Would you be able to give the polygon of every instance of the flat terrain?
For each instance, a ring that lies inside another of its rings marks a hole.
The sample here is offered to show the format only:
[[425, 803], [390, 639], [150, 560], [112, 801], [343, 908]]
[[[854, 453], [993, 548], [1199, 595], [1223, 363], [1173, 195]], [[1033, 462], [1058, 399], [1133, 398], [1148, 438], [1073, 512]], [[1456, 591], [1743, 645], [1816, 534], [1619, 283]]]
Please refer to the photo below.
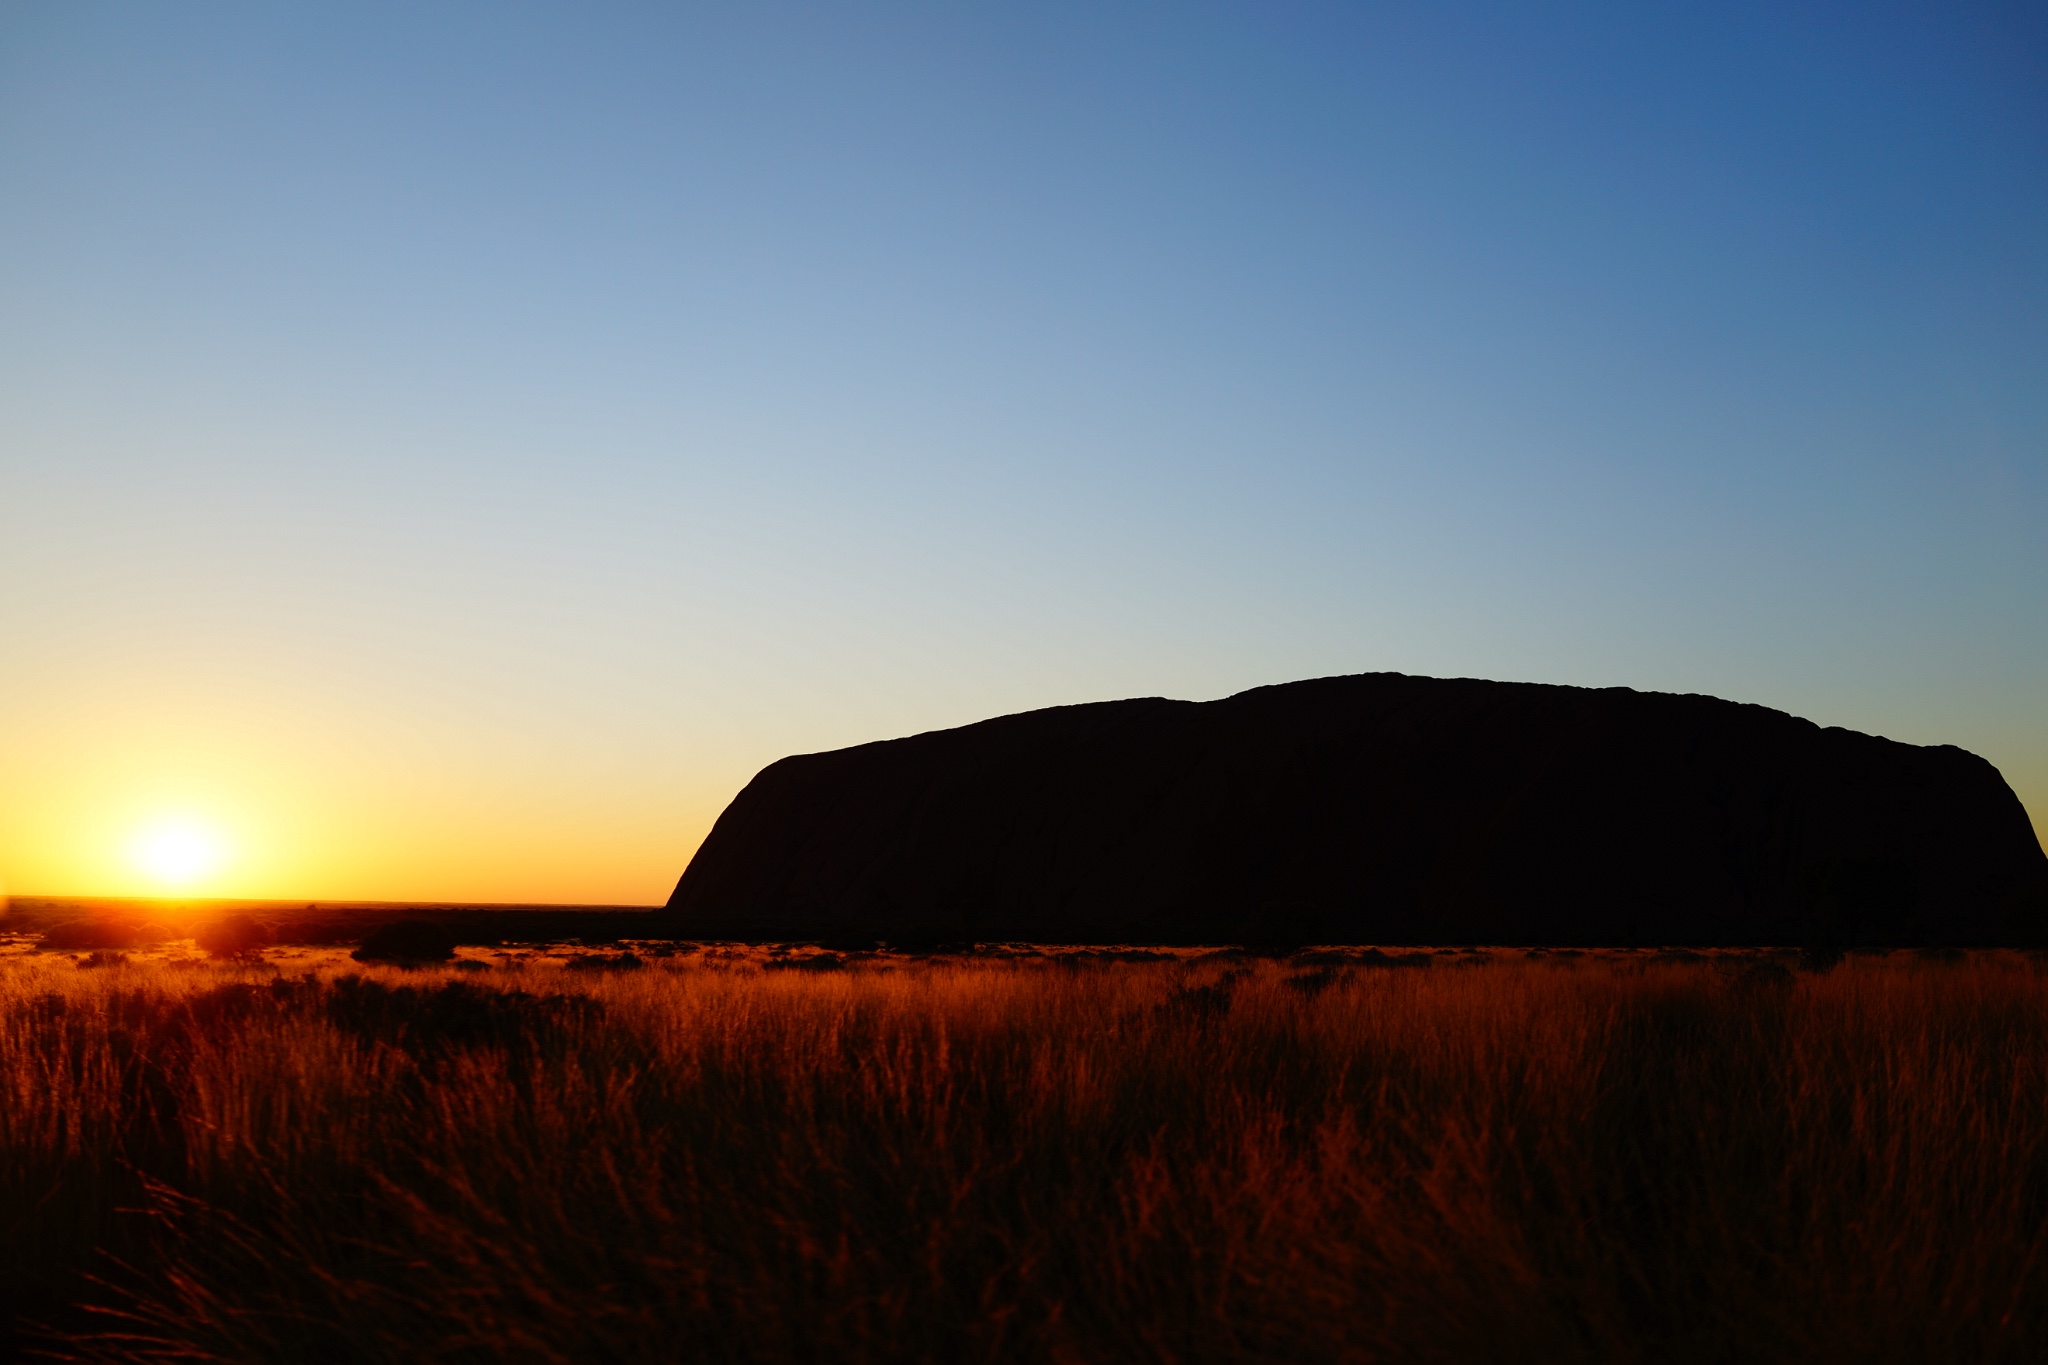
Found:
[[613, 940], [623, 936], [646, 936], [658, 933], [653, 907], [493, 904], [411, 901], [402, 902], [203, 899], [185, 900], [18, 896], [8, 902], [0, 932], [39, 934], [64, 927], [96, 926], [115, 931], [113, 941], [122, 947], [173, 942], [190, 936], [196, 928], [230, 915], [247, 915], [264, 925], [280, 943], [354, 943], [379, 926], [399, 920], [424, 919], [443, 926], [461, 942], [479, 944], [557, 939]]
[[0, 945], [1, 1279], [15, 1346], [83, 1360], [384, 1361], [2038, 1361], [2048, 1357], [2048, 963], [2018, 953], [1852, 955], [1837, 964], [1763, 952], [1318, 951], [1261, 959], [1228, 950], [1048, 949], [1002, 944], [944, 957], [660, 942], [463, 949], [455, 964], [415, 970], [352, 963], [342, 948], [274, 947], [243, 961], [212, 961], [186, 941], [130, 952], [56, 952], [21, 934]]

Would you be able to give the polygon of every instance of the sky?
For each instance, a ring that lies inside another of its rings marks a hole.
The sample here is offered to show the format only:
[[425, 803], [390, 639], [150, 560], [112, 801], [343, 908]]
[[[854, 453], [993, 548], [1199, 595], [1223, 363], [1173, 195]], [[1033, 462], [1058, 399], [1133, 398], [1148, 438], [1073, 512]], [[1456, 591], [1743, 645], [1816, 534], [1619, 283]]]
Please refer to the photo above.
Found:
[[2048, 17], [2025, 3], [980, 4], [0, 3], [0, 892], [644, 904], [661, 901], [725, 802], [773, 759], [1053, 705], [1149, 694], [1200, 699], [1299, 678], [1379, 670], [1715, 694], [1915, 743], [1957, 743], [1990, 759], [2048, 829]]

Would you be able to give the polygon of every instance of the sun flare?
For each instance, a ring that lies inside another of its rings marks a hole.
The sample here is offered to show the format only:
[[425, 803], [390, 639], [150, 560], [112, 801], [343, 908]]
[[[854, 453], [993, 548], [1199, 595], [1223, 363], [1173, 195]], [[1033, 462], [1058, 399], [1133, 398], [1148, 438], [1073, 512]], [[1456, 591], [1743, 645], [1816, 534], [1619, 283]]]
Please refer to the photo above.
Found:
[[168, 889], [189, 889], [217, 870], [227, 859], [226, 844], [217, 830], [202, 822], [187, 817], [158, 821], [139, 832], [131, 847], [132, 860], [150, 878]]

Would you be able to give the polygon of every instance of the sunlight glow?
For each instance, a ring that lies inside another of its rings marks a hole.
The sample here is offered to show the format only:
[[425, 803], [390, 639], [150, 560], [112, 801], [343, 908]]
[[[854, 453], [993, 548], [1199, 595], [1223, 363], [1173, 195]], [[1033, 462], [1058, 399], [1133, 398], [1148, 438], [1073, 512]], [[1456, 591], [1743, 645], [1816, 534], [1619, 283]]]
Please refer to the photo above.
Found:
[[144, 829], [136, 838], [131, 849], [133, 861], [154, 880], [167, 888], [187, 890], [218, 869], [226, 860], [226, 847], [218, 832], [207, 825], [187, 817], [160, 821]]

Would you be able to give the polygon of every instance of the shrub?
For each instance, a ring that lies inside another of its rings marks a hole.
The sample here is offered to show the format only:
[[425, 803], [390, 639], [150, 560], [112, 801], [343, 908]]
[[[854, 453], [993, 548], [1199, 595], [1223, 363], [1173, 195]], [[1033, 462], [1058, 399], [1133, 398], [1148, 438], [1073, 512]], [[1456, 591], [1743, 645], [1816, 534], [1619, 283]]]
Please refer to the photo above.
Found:
[[231, 915], [202, 927], [195, 937], [198, 944], [212, 956], [225, 958], [246, 956], [257, 952], [272, 941], [271, 932], [266, 926], [246, 915]]
[[1340, 973], [1328, 967], [1312, 971], [1294, 974], [1283, 979], [1283, 985], [1307, 996], [1314, 996], [1336, 984], [1342, 979]]
[[351, 975], [338, 978], [324, 994], [325, 1016], [332, 1025], [363, 1040], [390, 1044], [418, 1059], [434, 1060], [461, 1048], [497, 1048], [522, 1057], [564, 1049], [582, 1035], [577, 1032], [602, 1014], [599, 1004], [581, 995], [536, 996], [517, 990], [490, 989], [462, 981], [426, 986], [392, 985]]
[[815, 972], [839, 970], [844, 968], [844, 959], [835, 955], [822, 953], [815, 956], [775, 958], [763, 963], [764, 969], [774, 970], [778, 969]]
[[632, 953], [626, 952], [613, 956], [601, 955], [585, 955], [572, 958], [565, 965], [568, 970], [596, 971], [617, 971], [638, 969], [644, 966], [643, 959]]
[[92, 950], [118, 950], [135, 947], [137, 930], [132, 923], [110, 919], [94, 918], [74, 920], [51, 926], [43, 935], [41, 945], [44, 949], [63, 951]]
[[1800, 951], [1799, 964], [1801, 970], [1818, 973], [1825, 973], [1840, 965], [1846, 956], [1845, 949], [1824, 945], [1810, 945]]
[[279, 941], [311, 945], [331, 945], [355, 941], [361, 937], [360, 928], [338, 919], [303, 923], [280, 931]]
[[440, 925], [421, 920], [401, 920], [380, 927], [367, 936], [361, 946], [350, 956], [360, 961], [434, 962], [452, 959], [456, 945], [452, 934]]

